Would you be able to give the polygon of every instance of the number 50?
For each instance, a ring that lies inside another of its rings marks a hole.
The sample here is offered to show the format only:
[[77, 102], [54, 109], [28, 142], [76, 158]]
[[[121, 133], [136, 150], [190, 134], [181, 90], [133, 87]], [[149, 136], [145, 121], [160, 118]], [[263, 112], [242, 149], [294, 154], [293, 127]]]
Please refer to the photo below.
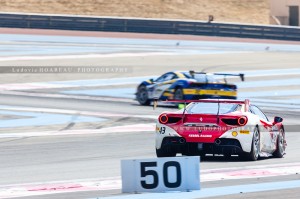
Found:
[[[181, 172], [181, 168], [179, 163], [175, 161], [168, 161], [170, 162], [165, 162], [163, 165], [163, 180], [165, 187], [172, 188], [176, 188], [180, 186], [182, 181]], [[158, 186], [159, 182], [159, 178], [158, 174], [155, 170], [151, 170], [151, 169], [146, 170], [147, 167], [157, 167], [157, 162], [142, 162], [140, 163], [141, 173], [141, 177], [152, 176], [153, 180], [153, 182], [151, 183], [147, 183], [146, 180], [141, 180], [141, 186], [145, 189], [154, 189]], [[168, 168], [170, 167], [175, 167], [176, 171], [176, 181], [174, 182], [169, 182], [168, 173]]]

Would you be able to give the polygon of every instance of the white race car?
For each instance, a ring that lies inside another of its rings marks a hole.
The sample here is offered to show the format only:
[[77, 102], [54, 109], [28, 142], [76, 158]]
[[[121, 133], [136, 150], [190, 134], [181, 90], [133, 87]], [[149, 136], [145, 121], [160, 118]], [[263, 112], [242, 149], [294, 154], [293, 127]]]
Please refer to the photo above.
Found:
[[281, 158], [285, 155], [286, 141], [284, 128], [281, 117], [275, 117], [273, 121], [269, 121], [267, 117], [257, 106], [250, 104], [249, 100], [242, 101], [232, 100], [202, 100], [174, 101], [176, 103], [191, 103], [183, 109], [175, 112], [164, 112], [159, 116], [156, 128], [156, 151], [157, 157], [169, 157], [174, 156], [178, 153], [185, 155], [223, 154], [226, 158], [232, 155], [238, 155], [249, 160], [255, 161], [260, 157], [267, 157], [272, 156]]

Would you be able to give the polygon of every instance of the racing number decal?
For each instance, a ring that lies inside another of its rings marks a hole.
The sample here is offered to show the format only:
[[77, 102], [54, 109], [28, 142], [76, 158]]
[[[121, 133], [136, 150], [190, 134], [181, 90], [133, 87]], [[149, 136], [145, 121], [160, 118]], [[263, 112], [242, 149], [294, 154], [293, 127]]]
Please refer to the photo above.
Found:
[[159, 133], [162, 134], [164, 134], [166, 130], [166, 128], [164, 127], [160, 127], [159, 129]]
[[[174, 161], [168, 161], [170, 162], [165, 162], [163, 165], [163, 180], [165, 187], [172, 188], [176, 188], [180, 186], [182, 181], [181, 170], [180, 164], [178, 162]], [[141, 177], [152, 176], [153, 179], [152, 183], [147, 183], [146, 180], [141, 180], [141, 186], [145, 189], [154, 189], [158, 186], [159, 182], [159, 179], [158, 174], [155, 170], [151, 170], [151, 169], [146, 170], [146, 167], [155, 167], [157, 166], [157, 162], [142, 162], [140, 163], [141, 173]], [[175, 167], [176, 171], [176, 180], [175, 182], [171, 182], [169, 181], [168, 168], [170, 168], [171, 167]]]

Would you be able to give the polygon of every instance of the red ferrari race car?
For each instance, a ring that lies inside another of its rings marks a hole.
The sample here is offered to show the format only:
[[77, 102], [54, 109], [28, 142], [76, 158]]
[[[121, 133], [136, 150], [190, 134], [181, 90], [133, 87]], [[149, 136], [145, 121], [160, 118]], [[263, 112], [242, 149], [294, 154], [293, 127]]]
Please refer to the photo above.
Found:
[[248, 160], [255, 161], [260, 157], [266, 157], [273, 156], [281, 159], [285, 153], [286, 143], [284, 127], [282, 122], [282, 118], [276, 116], [271, 123], [267, 117], [257, 106], [250, 104], [249, 100], [242, 101], [232, 100], [214, 100], [210, 99], [206, 100], [172, 101], [175, 103], [190, 103], [184, 109], [174, 112], [165, 112], [159, 115], [156, 128], [156, 151], [157, 157], [172, 157], [179, 153], [183, 155], [199, 155], [203, 156], [207, 154], [221, 154], [228, 158], [232, 155], [238, 155]]

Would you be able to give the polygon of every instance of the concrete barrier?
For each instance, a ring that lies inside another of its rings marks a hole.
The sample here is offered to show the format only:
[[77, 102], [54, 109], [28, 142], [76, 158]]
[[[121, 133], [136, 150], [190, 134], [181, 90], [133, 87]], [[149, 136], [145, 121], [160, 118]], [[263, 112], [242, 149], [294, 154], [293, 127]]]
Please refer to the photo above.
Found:
[[250, 25], [243, 24], [221, 23], [198, 21], [168, 20], [162, 19], [129, 18], [113, 17], [74, 16], [70, 15], [48, 15], [30, 14], [8, 13], [0, 13], [0, 27], [23, 28], [48, 29], [71, 30], [94, 31], [126, 32], [145, 33], [173, 34], [194, 35], [216, 36], [227, 37], [249, 38], [266, 39], [285, 40], [296, 41], [300, 41], [300, 27], [278, 26]]

